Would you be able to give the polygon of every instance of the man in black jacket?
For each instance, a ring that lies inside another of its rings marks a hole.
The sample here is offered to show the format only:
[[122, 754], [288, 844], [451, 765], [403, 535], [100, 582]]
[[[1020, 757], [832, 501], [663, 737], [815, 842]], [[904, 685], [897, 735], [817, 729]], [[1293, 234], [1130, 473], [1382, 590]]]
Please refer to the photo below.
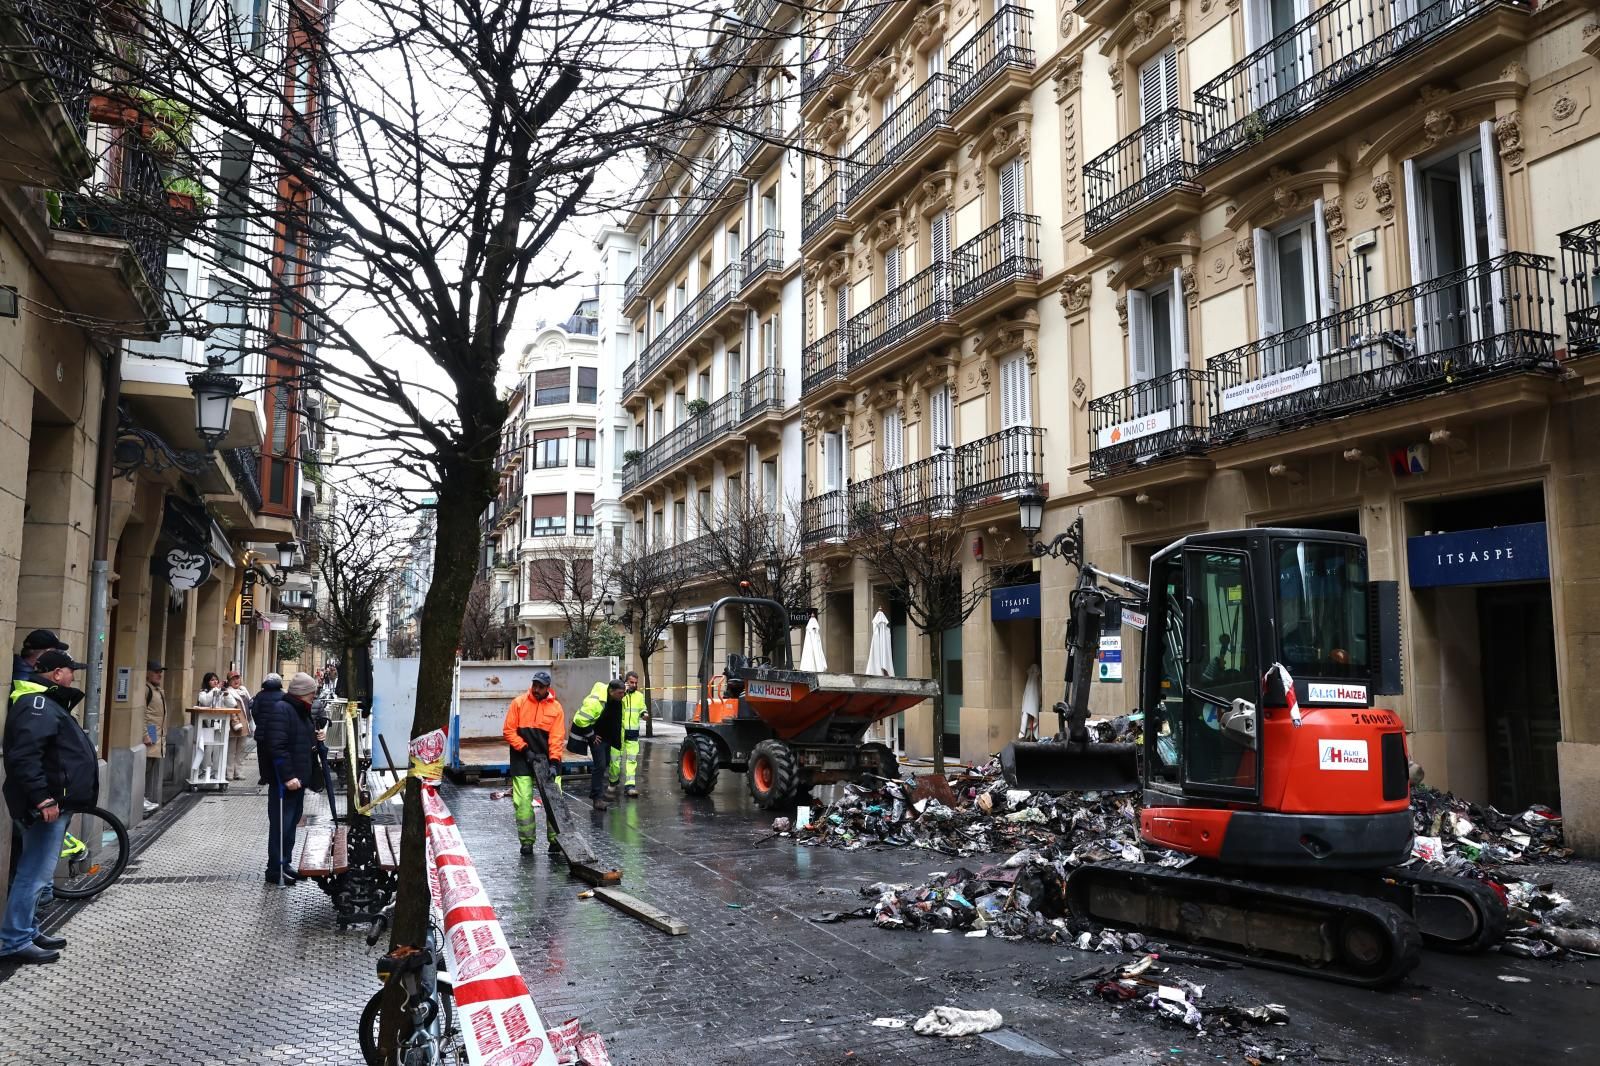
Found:
[[72, 687], [74, 671], [88, 668], [62, 651], [53, 648], [40, 655], [34, 665], [34, 679], [14, 681], [4, 735], [4, 797], [11, 816], [23, 825], [20, 851], [0, 933], [0, 963], [43, 963], [55, 961], [67, 941], [40, 933], [35, 912], [42, 893], [51, 883], [71, 813], [94, 807], [98, 799], [98, 765], [92, 743], [69, 711], [83, 698], [83, 692]]
[[297, 827], [303, 812], [305, 792], [313, 783], [313, 770], [323, 752], [324, 730], [317, 728], [311, 716], [311, 705], [317, 689], [316, 680], [304, 672], [295, 674], [286, 690], [269, 677], [253, 705], [261, 782], [269, 786], [269, 833], [265, 883], [284, 886], [296, 883], [300, 879], [290, 865]]

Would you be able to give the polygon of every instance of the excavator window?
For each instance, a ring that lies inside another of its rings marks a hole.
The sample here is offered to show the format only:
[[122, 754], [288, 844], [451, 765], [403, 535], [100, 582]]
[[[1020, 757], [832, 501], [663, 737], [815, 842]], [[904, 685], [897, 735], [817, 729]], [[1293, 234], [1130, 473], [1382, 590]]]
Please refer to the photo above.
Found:
[[1153, 680], [1156, 689], [1143, 693], [1147, 708], [1145, 728], [1149, 735], [1147, 754], [1150, 776], [1156, 780], [1177, 784], [1181, 779], [1180, 756], [1184, 683], [1183, 673], [1184, 593], [1182, 557], [1174, 556], [1160, 563], [1153, 573], [1151, 625], [1147, 655], [1159, 651], [1160, 670]]
[[1370, 674], [1369, 653], [1366, 552], [1360, 547], [1342, 543], [1289, 540], [1275, 542], [1279, 628], [1282, 660], [1295, 675], [1338, 678], [1366, 678]]
[[1242, 552], [1203, 549], [1187, 552], [1189, 615], [1185, 631], [1189, 639], [1186, 665], [1187, 679], [1182, 727], [1186, 784], [1255, 789], [1257, 777], [1257, 752], [1221, 727], [1224, 716], [1234, 699], [1259, 700], [1259, 673], [1250, 628], [1256, 606], [1247, 580], [1248, 556]]

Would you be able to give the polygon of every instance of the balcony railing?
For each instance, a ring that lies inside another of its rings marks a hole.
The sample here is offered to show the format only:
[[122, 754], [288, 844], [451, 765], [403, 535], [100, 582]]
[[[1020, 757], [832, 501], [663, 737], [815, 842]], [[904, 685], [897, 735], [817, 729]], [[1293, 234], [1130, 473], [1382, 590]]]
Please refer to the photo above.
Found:
[[[684, 578], [702, 575], [711, 569], [713, 534], [705, 534], [691, 539], [687, 539], [649, 553], [653, 559], [665, 559], [669, 565], [668, 573], [675, 573]], [[650, 572], [658, 572], [653, 565]]]
[[860, 535], [868, 525], [882, 523], [897, 524], [919, 516], [948, 517], [960, 508], [979, 506], [1000, 497], [1035, 489], [1043, 482], [1043, 428], [1027, 426], [1009, 428], [954, 449], [944, 448], [934, 455], [807, 500], [802, 503], [803, 542], [808, 545]]
[[643, 381], [656, 368], [666, 361], [676, 349], [714, 314], [736, 297], [741, 287], [742, 269], [740, 263], [732, 263], [719, 272], [683, 310], [649, 342], [636, 360], [639, 380]]
[[1196, 143], [1200, 128], [1200, 116], [1193, 112], [1175, 109], [1163, 112], [1084, 166], [1085, 228], [1091, 234], [1123, 219], [1144, 203], [1176, 188], [1199, 192]]
[[766, 145], [781, 144], [785, 136], [782, 105], [778, 102], [769, 100], [756, 103], [746, 117], [745, 126], [747, 132], [740, 162], [745, 162], [755, 155]]
[[851, 201], [859, 198], [891, 166], [914, 149], [933, 131], [948, 124], [954, 81], [949, 75], [937, 74], [930, 77], [904, 102], [878, 126], [852, 154], [846, 166], [846, 198]]
[[1564, 301], [1568, 355], [1588, 354], [1600, 350], [1600, 219], [1585, 225], [1562, 233], [1559, 238], [1562, 262], [1561, 282]]
[[622, 377], [622, 392], [624, 396], [632, 394], [637, 389], [638, 377], [637, 363], [630, 363], [625, 367]]
[[784, 406], [784, 370], [778, 367], [768, 367], [759, 371], [744, 382], [740, 390], [740, 422], [751, 419], [764, 412], [782, 410]]
[[47, 76], [67, 118], [81, 143], [87, 142], [90, 89], [90, 74], [93, 68], [91, 33], [94, 0], [14, 0], [20, 10], [19, 26], [32, 40], [31, 63], [26, 64]]
[[952, 109], [959, 110], [1002, 71], [1009, 67], [1024, 70], [1032, 70], [1037, 62], [1031, 39], [1031, 10], [1015, 5], [1008, 5], [999, 9], [950, 60], [949, 69], [955, 83], [951, 103]]
[[154, 159], [142, 146], [125, 139], [120, 156], [120, 165], [113, 184], [101, 185], [82, 192], [62, 193], [60, 217], [51, 221], [56, 229], [114, 238], [127, 242], [148, 283], [159, 292], [164, 288], [166, 274], [165, 263], [168, 234], [161, 216], [165, 208], [165, 196], [160, 168]]
[[253, 511], [259, 512], [264, 502], [261, 492], [259, 478], [260, 458], [259, 449], [253, 448], [225, 449], [223, 453], [225, 463], [241, 495]]
[[[630, 303], [661, 269], [684, 245], [689, 234], [708, 217], [730, 183], [738, 177], [738, 168], [744, 156], [746, 136], [741, 133], [732, 133], [702, 174], [695, 174], [696, 193], [677, 210], [667, 225], [642, 254], [640, 261], [624, 282], [624, 303]], [[691, 172], [705, 160], [697, 160], [690, 164]]]
[[993, 498], [1013, 495], [1036, 487], [1042, 482], [1044, 428], [1017, 425], [959, 447], [956, 452], [959, 465], [959, 491], [962, 502], [969, 507]]
[[870, 361], [884, 350], [908, 338], [928, 326], [950, 317], [953, 295], [951, 263], [936, 262], [852, 318], [848, 364], [851, 371]]
[[637, 459], [624, 464], [622, 474], [623, 490], [628, 491], [693, 450], [728, 433], [739, 421], [739, 393], [729, 393], [713, 402], [697, 415], [693, 415], [647, 447]]
[[1204, 371], [1183, 367], [1090, 401], [1091, 438], [1090, 465], [1092, 475], [1102, 475], [1143, 463], [1202, 451], [1207, 443], [1209, 427], [1210, 375]]
[[1197, 160], [1203, 169], [1257, 142], [1340, 94], [1376, 76], [1440, 38], [1499, 8], [1532, 12], [1533, 0], [1337, 0], [1322, 6], [1251, 53], [1194, 92], [1203, 127]]
[[773, 228], [765, 230], [750, 243], [741, 255], [742, 287], [748, 287], [768, 271], [777, 272], [783, 268], [782, 230]]
[[1035, 215], [1008, 215], [956, 249], [953, 256], [955, 279], [954, 301], [957, 307], [967, 304], [995, 288], [1013, 281], [1041, 278], [1040, 242], [1040, 217]]
[[1471, 382], [1498, 373], [1555, 367], [1553, 261], [1548, 257], [1512, 252], [1211, 358], [1211, 439], [1214, 444], [1247, 434], [1267, 433]]
[[802, 354], [802, 395], [808, 395], [831, 381], [844, 377], [848, 369], [849, 340], [852, 333], [852, 328], [849, 324], [828, 334], [806, 346]]
[[802, 203], [802, 241], [807, 241], [832, 222], [846, 218], [846, 201], [843, 185], [843, 174], [837, 170], [830, 170], [817, 187], [804, 195]]

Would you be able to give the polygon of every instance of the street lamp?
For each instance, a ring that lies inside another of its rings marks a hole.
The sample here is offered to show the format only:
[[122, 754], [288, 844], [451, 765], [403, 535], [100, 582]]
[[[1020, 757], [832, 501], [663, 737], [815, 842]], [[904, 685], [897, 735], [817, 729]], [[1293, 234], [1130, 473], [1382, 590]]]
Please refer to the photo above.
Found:
[[602, 608], [607, 625], [613, 624], [615, 615], [616, 603], [612, 595], [607, 593], [602, 602]]
[[295, 566], [295, 557], [298, 547], [296, 541], [281, 542], [276, 545], [278, 553], [278, 564], [280, 568], [287, 569]]
[[775, 554], [765, 559], [765, 572], [769, 594], [775, 595], [780, 574], [781, 562]]
[[221, 372], [222, 358], [213, 357], [208, 360], [208, 370], [188, 376], [188, 381], [195, 398], [195, 421], [197, 433], [204, 443], [208, 453], [215, 451], [217, 446], [228, 434], [233, 412], [233, 401], [240, 391], [240, 380]]
[[1020, 523], [1021, 530], [1031, 541], [1042, 527], [1043, 514], [1045, 499], [1036, 492], [1029, 492], [1019, 497]]

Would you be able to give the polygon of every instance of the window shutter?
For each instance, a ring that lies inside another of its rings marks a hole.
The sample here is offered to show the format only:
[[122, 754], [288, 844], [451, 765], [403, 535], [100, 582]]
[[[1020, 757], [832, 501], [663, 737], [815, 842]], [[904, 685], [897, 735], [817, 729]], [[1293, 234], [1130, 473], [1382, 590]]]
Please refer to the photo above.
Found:
[[593, 515], [593, 506], [594, 494], [578, 493], [574, 495], [574, 515], [578, 517], [587, 517]]
[[933, 449], [952, 445], [951, 431], [950, 388], [946, 385], [942, 385], [932, 391], [929, 402], [930, 418], [930, 444]]
[[1320, 197], [1314, 201], [1315, 242], [1313, 267], [1318, 295], [1318, 316], [1326, 318], [1337, 312], [1334, 286], [1331, 274], [1332, 255], [1331, 242], [1326, 225], [1324, 200]]
[[1150, 339], [1150, 326], [1149, 301], [1147, 296], [1142, 290], [1129, 290], [1127, 295], [1128, 311], [1128, 339], [1130, 383], [1136, 383], [1148, 380], [1153, 376], [1153, 355]]
[[1429, 264], [1424, 262], [1423, 247], [1425, 220], [1421, 186], [1414, 159], [1408, 157], [1403, 163], [1408, 238], [1411, 261], [1411, 279], [1414, 286], [1429, 280]]
[[902, 277], [901, 273], [902, 259], [902, 251], [898, 246], [888, 249], [885, 253], [885, 293], [893, 292], [901, 286]]
[[849, 286], [842, 283], [836, 291], [836, 312], [837, 326], [841, 328], [847, 324], [849, 317]]
[[950, 256], [950, 243], [951, 235], [950, 231], [951, 219], [950, 213], [948, 208], [934, 216], [931, 223], [932, 249], [932, 264], [936, 263], [947, 262]]
[[1480, 141], [1489, 247], [1489, 256], [1494, 258], [1505, 254], [1507, 249], [1506, 230], [1506, 215], [1498, 160], [1499, 156], [1492, 121], [1486, 120], [1480, 123]]
[[1032, 425], [1031, 397], [1028, 385], [1028, 370], [1024, 355], [1018, 353], [1002, 360], [1000, 367], [1002, 401], [1001, 406], [1002, 428]]
[[1278, 278], [1276, 246], [1269, 231], [1257, 227], [1252, 232], [1256, 270], [1256, 287], [1258, 318], [1258, 340], [1282, 332], [1278, 295]]
[[1187, 302], [1184, 296], [1183, 288], [1182, 267], [1174, 269], [1172, 276], [1172, 312], [1171, 316], [1172, 330], [1173, 369], [1187, 368], [1190, 364], [1188, 329]]
[[1138, 78], [1140, 97], [1140, 120], [1142, 124], [1150, 122], [1167, 109], [1165, 97], [1164, 64], [1170, 50], [1157, 56], [1146, 63], [1139, 69]]
[[896, 407], [886, 412], [883, 417], [884, 440], [883, 447], [883, 462], [886, 470], [898, 469], [904, 465], [904, 452], [903, 423], [900, 409]]
[[532, 496], [531, 507], [532, 515], [535, 519], [546, 518], [565, 518], [566, 512], [566, 497], [564, 493], [540, 494]]
[[842, 487], [842, 440], [838, 432], [828, 432], [823, 437], [824, 446], [823, 455], [825, 491], [834, 491]]
[[779, 318], [775, 315], [766, 320], [764, 324], [763, 351], [763, 362], [765, 367], [775, 367], [777, 363], [777, 345], [779, 333]]
[[1001, 218], [1022, 214], [1025, 210], [1023, 194], [1023, 163], [1021, 157], [1015, 157], [1002, 165], [1000, 173], [1000, 212]]

